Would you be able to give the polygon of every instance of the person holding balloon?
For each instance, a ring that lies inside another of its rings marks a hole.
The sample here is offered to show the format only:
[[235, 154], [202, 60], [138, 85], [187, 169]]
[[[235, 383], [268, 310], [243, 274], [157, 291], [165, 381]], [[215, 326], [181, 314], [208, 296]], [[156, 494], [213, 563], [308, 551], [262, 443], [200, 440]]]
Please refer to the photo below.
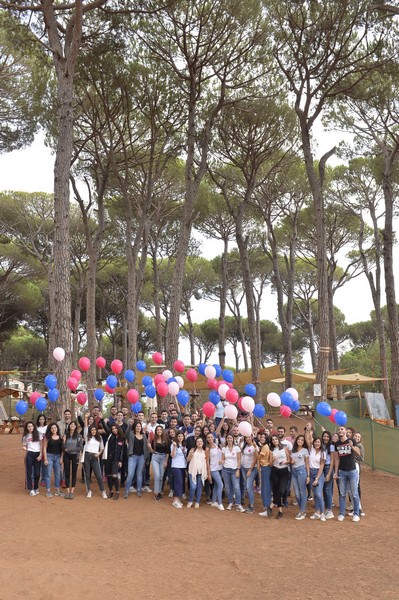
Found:
[[[37, 429], [36, 425], [30, 420], [25, 423], [22, 440], [22, 446], [24, 451], [26, 452], [25, 459], [26, 478], [25, 485], [26, 489], [29, 490], [30, 496], [35, 496], [39, 494], [39, 487], [40, 469], [42, 457], [42, 443], [40, 434]], [[33, 473], [33, 481], [32, 478], [32, 471]]]
[[223, 479], [228, 499], [228, 503], [227, 510], [231, 510], [234, 504], [233, 499], [236, 505], [236, 510], [240, 512], [245, 512], [245, 510], [242, 506], [241, 501], [240, 478], [241, 460], [241, 450], [239, 445], [234, 445], [234, 437], [232, 433], [228, 433], [226, 440], [226, 445], [222, 450], [222, 471]]

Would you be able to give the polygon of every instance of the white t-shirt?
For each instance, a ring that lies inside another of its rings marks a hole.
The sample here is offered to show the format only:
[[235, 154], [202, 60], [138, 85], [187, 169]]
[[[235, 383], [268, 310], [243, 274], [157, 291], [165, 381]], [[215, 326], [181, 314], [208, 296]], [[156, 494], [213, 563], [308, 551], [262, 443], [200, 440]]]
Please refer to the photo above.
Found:
[[47, 430], [47, 426], [46, 425], [44, 426], [37, 427], [37, 429], [40, 435], [40, 439], [43, 439], [45, 435]]
[[254, 457], [256, 450], [253, 446], [246, 445], [242, 452], [241, 465], [246, 469], [248, 469], [252, 467]]
[[216, 412], [215, 417], [218, 418], [223, 418], [224, 416], [224, 411], [225, 407], [222, 401], [220, 401], [216, 406]]
[[[186, 468], [187, 464], [186, 457], [186, 453], [187, 451], [185, 447], [180, 446], [176, 446], [176, 453], [174, 458], [172, 458], [171, 465], [174, 468]], [[171, 454], [174, 448], [174, 444], [171, 444], [170, 450]]]
[[313, 447], [310, 449], [309, 460], [309, 465], [310, 469], [319, 469], [320, 467], [320, 462], [323, 458], [325, 461], [325, 452], [323, 451], [316, 452], [316, 451]]
[[283, 469], [288, 467], [287, 461], [287, 457], [285, 447], [281, 448], [274, 448], [272, 452], [273, 456], [273, 467], [280, 469]]
[[309, 456], [309, 452], [306, 448], [302, 448], [296, 452], [291, 452], [291, 457], [294, 462], [292, 466], [294, 468], [301, 467], [305, 466], [305, 458]]
[[284, 447], [288, 447], [287, 448], [291, 453], [293, 446], [290, 440], [289, 440], [285, 438], [283, 439], [281, 439], [280, 442]]
[[[28, 433], [23, 439], [23, 444], [27, 447], [27, 451], [34, 452], [40, 452], [41, 450], [41, 441], [33, 441], [32, 438], [32, 434]], [[42, 436], [40, 436], [40, 439], [42, 439]]]
[[222, 452], [225, 458], [224, 466], [225, 468], [236, 469], [238, 468], [238, 462], [237, 458], [241, 451], [239, 447], [240, 446], [233, 446], [231, 450], [226, 445], [222, 450]]
[[209, 461], [210, 467], [210, 471], [217, 471], [222, 469], [222, 465], [220, 463], [222, 456], [222, 450], [218, 447], [214, 447], [216, 448], [210, 448]]
[[104, 446], [103, 444], [103, 440], [99, 441], [94, 437], [91, 437], [86, 443], [85, 448], [85, 452], [90, 453], [100, 453], [102, 449], [103, 450]]

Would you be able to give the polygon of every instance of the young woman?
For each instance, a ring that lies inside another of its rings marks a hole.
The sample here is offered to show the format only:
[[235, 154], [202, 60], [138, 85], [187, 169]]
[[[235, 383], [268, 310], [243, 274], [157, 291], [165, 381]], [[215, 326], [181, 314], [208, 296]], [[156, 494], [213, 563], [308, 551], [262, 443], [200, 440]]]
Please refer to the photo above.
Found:
[[298, 520], [302, 520], [306, 518], [307, 486], [310, 480], [309, 455], [304, 435], [301, 434], [296, 437], [291, 454], [292, 478], [296, 498], [299, 508], [299, 512], [294, 519]]
[[128, 449], [128, 474], [125, 486], [124, 498], [127, 499], [135, 474], [137, 478], [137, 497], [141, 499], [142, 495], [143, 472], [145, 465], [145, 463], [150, 454], [149, 443], [143, 429], [143, 424], [139, 421], [135, 421], [132, 426], [129, 426], [126, 432], [126, 438]]
[[318, 519], [321, 521], [326, 521], [325, 513], [325, 508], [323, 496], [324, 476], [325, 454], [322, 448], [322, 440], [318, 437], [313, 438], [313, 444], [310, 450], [309, 458], [310, 476], [310, 484], [313, 489], [315, 504], [315, 513], [310, 518], [314, 520]]
[[[40, 435], [35, 424], [31, 421], [27, 421], [25, 424], [22, 440], [22, 445], [23, 449], [26, 453], [25, 460], [26, 477], [25, 486], [28, 491], [29, 489], [30, 496], [35, 496], [39, 494], [39, 486], [40, 470], [42, 455], [42, 444]], [[32, 478], [32, 470], [33, 472], [33, 481]]]
[[152, 458], [152, 467], [154, 475], [154, 500], [159, 502], [162, 498], [162, 485], [164, 473], [168, 463], [169, 450], [165, 430], [161, 425], [157, 425], [154, 431], [154, 435], [151, 446]]
[[107, 495], [104, 486], [103, 479], [101, 474], [100, 459], [104, 449], [103, 441], [98, 431], [96, 426], [93, 424], [84, 429], [85, 444], [82, 458], [84, 466], [85, 480], [86, 484], [87, 498], [91, 498], [92, 496], [90, 477], [90, 471], [93, 471], [97, 481], [99, 488], [101, 492], [102, 498], [107, 499]]
[[[47, 429], [47, 420], [45, 414], [39, 414], [36, 420], [36, 426], [42, 439], [44, 439]], [[47, 470], [43, 460], [41, 462], [40, 485], [45, 487], [46, 483], [46, 474]]]
[[[109, 497], [118, 500], [120, 487], [119, 472], [122, 466], [124, 449], [125, 449], [125, 436], [121, 427], [114, 423], [110, 428], [110, 433], [107, 439], [104, 449], [103, 457], [105, 473], [109, 489]], [[115, 496], [113, 491], [115, 485]]]
[[171, 464], [172, 460], [170, 453], [170, 449], [172, 442], [176, 440], [176, 429], [169, 429], [166, 433], [167, 446], [168, 452], [168, 456], [167, 465], [163, 475], [162, 488], [161, 494], [163, 494], [166, 479], [168, 480], [169, 490], [169, 498], [173, 498], [173, 489], [174, 485], [172, 468]]
[[61, 475], [61, 470], [63, 462], [63, 454], [62, 439], [60, 433], [59, 426], [55, 423], [51, 423], [48, 427], [43, 442], [43, 460], [47, 468], [46, 477], [46, 497], [53, 497], [50, 483], [52, 471], [54, 471], [55, 496], [64, 496], [60, 491]]
[[[196, 447], [190, 451], [187, 457], [188, 466], [189, 482], [190, 487], [189, 492], [189, 500], [187, 504], [187, 508], [191, 508], [195, 496], [195, 502], [194, 507], [198, 509], [201, 498], [203, 486], [209, 475], [208, 471], [203, 439], [200, 436], [196, 441]], [[212, 435], [208, 430], [208, 435]]]
[[322, 435], [322, 448], [325, 453], [324, 478], [323, 496], [325, 507], [325, 516], [327, 520], [335, 517], [332, 511], [333, 494], [334, 474], [335, 452], [335, 446], [332, 442], [332, 434], [328, 431], [324, 431]]
[[[358, 486], [359, 504], [360, 516], [366, 516], [362, 508], [361, 501], [360, 475], [361, 473], [361, 464], [364, 460], [365, 451], [362, 442], [362, 437], [360, 432], [355, 432], [353, 438], [356, 444], [360, 451], [360, 454], [355, 454], [355, 463], [356, 469], [358, 476]], [[348, 516], [353, 516], [350, 512]]]
[[[185, 445], [185, 437], [183, 432], [177, 432], [176, 439], [172, 441], [170, 448], [171, 462], [171, 466], [173, 474], [173, 498], [172, 505], [176, 508], [182, 508], [183, 506], [179, 498], [183, 496], [184, 488], [184, 481], [186, 470], [187, 462], [186, 458], [187, 452]], [[202, 439], [201, 437], [196, 439]]]
[[63, 447], [64, 451], [63, 458], [65, 473], [66, 489], [65, 499], [74, 499], [74, 495], [76, 483], [79, 458], [80, 453], [83, 449], [83, 438], [78, 432], [76, 420], [71, 422], [65, 434], [63, 440]]
[[223, 483], [221, 475], [222, 467], [222, 452], [215, 441], [212, 432], [210, 432], [207, 437], [206, 457], [208, 470], [208, 480], [210, 484], [213, 484], [212, 499], [212, 505], [220, 510], [225, 510], [222, 501]]
[[273, 434], [271, 439], [272, 459], [271, 482], [273, 493], [273, 502], [278, 508], [278, 512], [276, 516], [277, 520], [283, 516], [282, 507], [283, 497], [286, 492], [289, 474], [288, 466], [291, 461], [289, 451], [287, 447], [282, 445], [278, 436]]
[[236, 510], [240, 512], [246, 512], [241, 503], [240, 477], [241, 459], [241, 451], [239, 446], [234, 444], [234, 438], [231, 432], [226, 437], [226, 444], [222, 449], [222, 475], [228, 499], [227, 511], [233, 509], [233, 495], [236, 503]]
[[254, 513], [254, 488], [253, 490], [254, 481], [258, 473], [257, 467], [258, 455], [258, 449], [252, 436], [247, 436], [245, 439], [241, 449], [241, 473], [243, 477], [249, 500], [249, 505], [246, 510], [247, 513]]
[[216, 430], [216, 434], [219, 441], [219, 447], [222, 448], [226, 445], [226, 439], [230, 429], [228, 422], [227, 422], [224, 417], [219, 424], [219, 425]]
[[270, 446], [271, 444], [271, 437], [264, 434], [261, 434], [259, 438], [260, 446], [258, 453], [258, 468], [261, 474], [261, 495], [263, 507], [263, 511], [259, 515], [263, 517], [270, 517], [272, 512], [271, 507], [271, 470], [273, 458]]

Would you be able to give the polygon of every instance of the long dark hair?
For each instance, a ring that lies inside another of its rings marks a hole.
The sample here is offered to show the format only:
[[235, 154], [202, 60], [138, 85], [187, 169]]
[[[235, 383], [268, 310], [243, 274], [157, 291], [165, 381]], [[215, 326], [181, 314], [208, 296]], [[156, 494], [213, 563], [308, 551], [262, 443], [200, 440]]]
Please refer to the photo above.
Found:
[[112, 433], [112, 428], [115, 427], [117, 428], [117, 436], [118, 441], [123, 441], [125, 440], [125, 436], [123, 431], [121, 427], [115, 423], [114, 422], [111, 426], [111, 435]]
[[[152, 441], [152, 446], [153, 450], [155, 450], [157, 441], [159, 440], [159, 437], [161, 438], [161, 444], [167, 444], [165, 429], [160, 425], [155, 426], [154, 437]], [[160, 427], [162, 431], [161, 436], [156, 436], [156, 432]]]
[[[94, 437], [98, 442], [101, 442], [102, 438], [98, 431], [98, 429], [96, 425], [94, 424], [92, 424], [88, 427], [87, 438], [89, 440]], [[93, 436], [91, 432], [93, 428], [96, 432]]]
[[[78, 437], [78, 424], [76, 420], [70, 422], [69, 426], [65, 432], [65, 438], [68, 439], [72, 438], [75, 439]], [[73, 434], [70, 433], [70, 426], [73, 422], [75, 425], [76, 426]]]
[[[322, 443], [322, 448], [326, 453], [330, 455], [331, 451], [330, 446], [331, 448], [332, 440], [332, 436], [330, 432], [326, 430], [324, 431], [323, 432], [321, 437]], [[329, 439], [327, 443], [325, 444], [323, 440], [324, 435], [326, 435], [326, 433], [329, 437]]]
[[36, 442], [40, 441], [40, 435], [34, 422], [32, 421], [27, 421], [25, 424], [23, 434], [23, 438], [28, 435], [30, 435], [27, 428], [29, 424], [33, 425], [32, 437], [32, 441]]
[[60, 437], [60, 430], [58, 425], [56, 422], [52, 422], [47, 426], [47, 430], [46, 431], [45, 436], [47, 440], [51, 439], [52, 436], [51, 429], [54, 426], [56, 426], [57, 430], [56, 434]]
[[298, 450], [298, 444], [297, 442], [298, 438], [303, 438], [304, 441], [303, 448], [308, 449], [305, 436], [303, 434], [299, 434], [296, 438], [293, 445], [293, 452], [297, 452]]
[[38, 415], [36, 421], [36, 425], [37, 427], [40, 426], [39, 421], [42, 416], [44, 419], [44, 426], [46, 425], [47, 421], [47, 419], [45, 415], [41, 413], [41, 414]]

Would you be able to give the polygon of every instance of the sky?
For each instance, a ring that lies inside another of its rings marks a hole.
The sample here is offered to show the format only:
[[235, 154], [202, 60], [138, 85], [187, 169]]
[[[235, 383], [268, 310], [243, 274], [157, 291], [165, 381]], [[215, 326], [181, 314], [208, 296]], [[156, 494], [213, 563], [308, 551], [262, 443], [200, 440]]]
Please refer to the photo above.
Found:
[[[0, 191], [14, 190], [30, 192], [38, 191], [52, 193], [53, 189], [53, 177], [54, 157], [44, 143], [44, 138], [43, 134], [38, 134], [30, 147], [6, 154], [0, 155]], [[335, 304], [345, 315], [347, 323], [351, 323], [368, 320], [373, 307], [369, 288], [365, 275], [354, 278], [335, 294]], [[206, 319], [218, 317], [218, 304], [214, 302], [202, 301], [193, 301], [193, 322], [200, 322]], [[318, 139], [317, 158], [341, 140], [342, 135], [319, 131]], [[276, 321], [277, 316], [276, 300], [268, 290], [264, 296], [260, 318]], [[220, 245], [206, 240], [203, 249], [203, 256], [209, 259], [221, 253], [222, 249]], [[188, 344], [184, 342], [181, 345], [181, 359], [188, 363], [189, 359]], [[305, 356], [305, 370], [311, 371], [310, 358]], [[234, 365], [233, 352], [227, 354], [227, 360], [229, 364]], [[211, 362], [217, 362], [218, 358], [216, 353], [211, 356]], [[330, 164], [337, 164], [337, 159], [331, 159]], [[398, 254], [396, 250], [396, 260], [399, 260]]]

